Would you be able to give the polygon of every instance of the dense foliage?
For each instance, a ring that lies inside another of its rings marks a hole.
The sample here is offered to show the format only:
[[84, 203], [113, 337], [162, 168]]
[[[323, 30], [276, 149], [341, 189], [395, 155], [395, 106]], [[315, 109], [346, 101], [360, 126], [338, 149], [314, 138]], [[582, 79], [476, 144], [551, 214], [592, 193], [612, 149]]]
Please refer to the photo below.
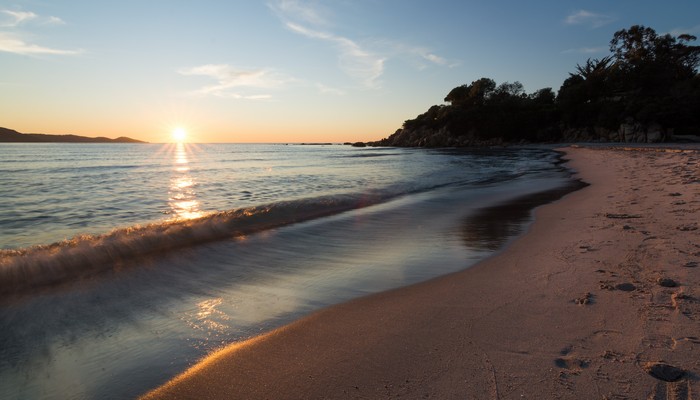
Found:
[[[484, 78], [452, 89], [443, 100], [448, 104], [436, 105], [414, 119], [405, 121], [403, 128], [388, 138], [376, 143], [380, 145], [435, 146], [524, 141], [537, 142], [575, 138], [591, 140], [634, 141], [655, 141], [669, 139], [671, 132], [677, 134], [700, 133], [700, 76], [697, 71], [700, 60], [700, 46], [690, 45], [696, 38], [690, 35], [660, 35], [650, 28], [636, 25], [616, 32], [610, 43], [610, 55], [600, 59], [589, 59], [567, 78], [556, 95], [550, 87], [526, 94], [520, 82], [496, 84], [495, 80]], [[633, 136], [631, 127], [644, 134]]]

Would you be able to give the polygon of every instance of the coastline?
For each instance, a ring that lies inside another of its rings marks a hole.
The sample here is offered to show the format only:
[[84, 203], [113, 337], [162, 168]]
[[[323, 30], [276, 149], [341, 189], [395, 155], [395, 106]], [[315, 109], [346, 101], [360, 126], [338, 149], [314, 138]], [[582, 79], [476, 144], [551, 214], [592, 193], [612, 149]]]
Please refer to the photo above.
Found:
[[[700, 246], [700, 231], [697, 224], [700, 199], [700, 152], [693, 150], [630, 151], [626, 149], [566, 148], [569, 164], [589, 186], [535, 211], [535, 221], [527, 232], [502, 252], [466, 270], [411, 286], [373, 295], [331, 307], [275, 331], [219, 351], [144, 398], [386, 398], [390, 397], [429, 398], [595, 398], [620, 396], [628, 398], [665, 398], [670, 392], [683, 399], [700, 390], [700, 338], [696, 337], [700, 323]], [[675, 382], [667, 382], [649, 374], [654, 362], [663, 362], [684, 371]]]

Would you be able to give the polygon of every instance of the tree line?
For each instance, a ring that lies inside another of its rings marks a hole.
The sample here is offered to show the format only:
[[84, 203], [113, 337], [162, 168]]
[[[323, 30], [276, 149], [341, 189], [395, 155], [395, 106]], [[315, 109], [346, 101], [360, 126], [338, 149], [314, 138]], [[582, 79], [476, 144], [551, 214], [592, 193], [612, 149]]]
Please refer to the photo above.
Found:
[[610, 54], [600, 59], [590, 59], [575, 68], [556, 93], [550, 88], [544, 88], [528, 94], [520, 82], [497, 84], [493, 79], [484, 78], [453, 88], [444, 99], [447, 104], [433, 106], [423, 114], [404, 122], [403, 127], [390, 137], [373, 144], [380, 145], [437, 146], [505, 142], [546, 142], [574, 139], [616, 141], [666, 141], [673, 135], [699, 134], [700, 130], [700, 76], [697, 71], [700, 60], [700, 46], [690, 45], [697, 37], [690, 35], [657, 34], [652, 28], [638, 25], [616, 32], [610, 42]]

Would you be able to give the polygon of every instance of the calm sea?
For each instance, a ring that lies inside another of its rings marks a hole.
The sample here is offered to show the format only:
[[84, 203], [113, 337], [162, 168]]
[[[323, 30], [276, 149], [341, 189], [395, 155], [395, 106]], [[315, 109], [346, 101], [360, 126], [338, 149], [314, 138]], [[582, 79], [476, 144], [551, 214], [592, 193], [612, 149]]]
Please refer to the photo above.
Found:
[[319, 308], [370, 293], [409, 284], [466, 268], [496, 250], [528, 222], [527, 215], [480, 218], [486, 210], [510, 202], [533, 205], [531, 195], [571, 185], [570, 174], [557, 165], [557, 153], [544, 149], [505, 149], [472, 151], [350, 147], [341, 145], [141, 144], [1, 144], [0, 153], [0, 399], [133, 398], [173, 377], [213, 350], [287, 323]]

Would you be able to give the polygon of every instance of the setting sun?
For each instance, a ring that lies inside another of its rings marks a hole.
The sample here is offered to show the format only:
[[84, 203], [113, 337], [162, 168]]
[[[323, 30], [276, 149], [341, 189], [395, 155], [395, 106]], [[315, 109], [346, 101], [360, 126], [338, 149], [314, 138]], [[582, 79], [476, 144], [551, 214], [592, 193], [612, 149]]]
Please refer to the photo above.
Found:
[[175, 142], [184, 142], [186, 139], [187, 133], [185, 129], [180, 127], [176, 128], [172, 131], [172, 137]]

